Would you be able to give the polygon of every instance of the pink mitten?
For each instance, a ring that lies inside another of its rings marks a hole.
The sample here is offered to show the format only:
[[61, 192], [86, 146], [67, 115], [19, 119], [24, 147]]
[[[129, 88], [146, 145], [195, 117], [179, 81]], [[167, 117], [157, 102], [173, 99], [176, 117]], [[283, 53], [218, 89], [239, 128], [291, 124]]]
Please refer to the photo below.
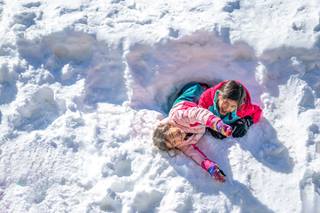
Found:
[[210, 117], [207, 123], [207, 126], [218, 132], [227, 137], [231, 136], [232, 134], [232, 127], [224, 123], [220, 118], [213, 116], [211, 117]]
[[203, 161], [201, 165], [203, 169], [204, 168], [216, 181], [222, 182], [225, 182], [225, 176], [226, 176], [222, 170], [221, 170], [217, 164], [207, 159]]

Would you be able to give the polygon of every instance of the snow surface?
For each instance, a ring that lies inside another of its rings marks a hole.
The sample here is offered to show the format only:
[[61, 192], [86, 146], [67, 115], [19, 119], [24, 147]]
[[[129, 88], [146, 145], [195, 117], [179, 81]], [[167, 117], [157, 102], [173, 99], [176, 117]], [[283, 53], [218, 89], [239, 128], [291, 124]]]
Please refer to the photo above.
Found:
[[[231, 0], [209, 1], [165, 0], [161, 1], [139, 0], [53, 0], [0, 0], [0, 212], [214, 212], [284, 212], [320, 213], [320, 0], [255, 0]], [[263, 107], [264, 115], [260, 123], [253, 126], [245, 137], [238, 139], [229, 138], [221, 141], [205, 135], [199, 144], [208, 156], [219, 163], [229, 177], [224, 185], [215, 182], [193, 162], [182, 154], [172, 158], [153, 147], [151, 138], [153, 129], [159, 120], [165, 117], [172, 97], [186, 82], [201, 81], [212, 84], [225, 79], [238, 79], [245, 83], [252, 94], [253, 101]]]

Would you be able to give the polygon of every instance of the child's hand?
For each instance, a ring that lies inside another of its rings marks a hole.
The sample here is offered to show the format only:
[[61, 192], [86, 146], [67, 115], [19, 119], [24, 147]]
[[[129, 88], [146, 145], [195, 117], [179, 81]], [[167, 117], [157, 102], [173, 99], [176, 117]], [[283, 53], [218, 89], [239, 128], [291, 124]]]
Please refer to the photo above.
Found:
[[212, 123], [210, 127], [211, 128], [216, 131], [227, 137], [231, 136], [232, 134], [232, 127], [224, 123], [221, 119], [216, 117], [217, 118], [212, 119]]
[[221, 140], [226, 138], [226, 136], [225, 136], [220, 133], [216, 131], [211, 128], [207, 128], [208, 131], [213, 137]]
[[221, 170], [217, 164], [209, 160], [205, 160], [202, 162], [202, 166], [205, 170], [209, 171], [208, 172], [216, 181], [221, 182], [225, 182], [225, 176], [226, 176], [222, 170]]
[[225, 123], [221, 120], [219, 121], [218, 121], [216, 125], [217, 131], [221, 133], [223, 135], [227, 137], [231, 136], [232, 134], [232, 127], [226, 124], [223, 124]]
[[253, 123], [253, 121], [251, 117], [250, 116], [246, 116], [245, 118], [240, 119], [236, 121], [232, 124], [233, 128], [232, 136], [235, 137], [243, 137], [247, 132], [249, 128]]

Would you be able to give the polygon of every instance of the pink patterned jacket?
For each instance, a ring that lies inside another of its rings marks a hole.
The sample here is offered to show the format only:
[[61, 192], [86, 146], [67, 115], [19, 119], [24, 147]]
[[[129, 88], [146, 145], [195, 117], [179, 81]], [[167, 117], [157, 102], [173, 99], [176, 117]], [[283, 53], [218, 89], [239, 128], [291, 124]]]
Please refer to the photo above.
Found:
[[187, 133], [192, 133], [190, 137], [189, 137], [180, 145], [177, 148], [192, 159], [199, 165], [206, 170], [208, 169], [204, 165], [204, 161], [209, 159], [196, 145], [199, 141], [202, 136], [204, 135], [206, 127], [212, 127], [214, 120], [218, 118], [214, 114], [206, 109], [200, 107], [195, 103], [187, 101], [182, 101], [174, 106], [170, 111], [168, 118], [168, 121], [173, 123]]

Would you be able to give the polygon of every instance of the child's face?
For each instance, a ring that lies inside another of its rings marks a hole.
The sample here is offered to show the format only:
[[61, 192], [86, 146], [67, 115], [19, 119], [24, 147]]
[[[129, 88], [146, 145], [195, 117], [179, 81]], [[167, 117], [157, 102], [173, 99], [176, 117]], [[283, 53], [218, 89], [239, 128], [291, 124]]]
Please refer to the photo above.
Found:
[[182, 144], [184, 140], [185, 136], [186, 138], [186, 133], [179, 128], [177, 127], [171, 127], [169, 137], [167, 141], [166, 139], [166, 146], [170, 149], [178, 146]]
[[219, 109], [220, 114], [222, 115], [226, 115], [228, 113], [232, 112], [236, 110], [238, 105], [237, 106], [237, 101], [229, 99], [225, 99], [221, 96], [223, 95], [219, 95], [218, 103]]

